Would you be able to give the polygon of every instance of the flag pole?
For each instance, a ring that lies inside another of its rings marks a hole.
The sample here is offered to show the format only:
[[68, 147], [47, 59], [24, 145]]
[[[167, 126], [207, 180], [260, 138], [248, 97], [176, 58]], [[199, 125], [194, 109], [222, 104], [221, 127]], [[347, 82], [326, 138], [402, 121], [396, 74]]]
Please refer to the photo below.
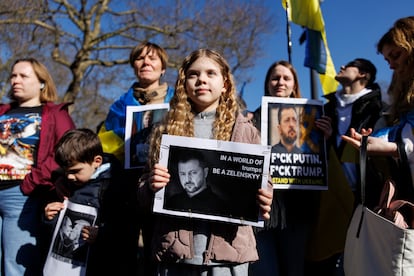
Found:
[[291, 32], [291, 30], [289, 18], [289, 9], [288, 2], [287, 0], [285, 1], [286, 7], [286, 27], [287, 41], [288, 59], [289, 63], [293, 64], [292, 63], [292, 59], [291, 57], [292, 49]]
[[311, 92], [311, 98], [314, 99], [318, 99], [318, 86], [317, 84], [318, 74], [315, 69], [310, 68], [310, 74]]

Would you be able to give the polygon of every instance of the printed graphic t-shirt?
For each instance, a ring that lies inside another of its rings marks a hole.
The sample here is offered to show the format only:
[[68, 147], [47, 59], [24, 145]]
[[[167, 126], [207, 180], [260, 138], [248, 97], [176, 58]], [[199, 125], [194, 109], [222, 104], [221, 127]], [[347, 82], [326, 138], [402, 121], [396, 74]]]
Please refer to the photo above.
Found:
[[0, 116], [0, 189], [5, 189], [14, 186], [19, 185], [26, 175], [26, 174], [30, 173], [32, 166], [35, 166], [36, 157], [40, 131], [42, 106], [38, 106], [36, 107], [19, 107], [11, 110], [5, 114]]

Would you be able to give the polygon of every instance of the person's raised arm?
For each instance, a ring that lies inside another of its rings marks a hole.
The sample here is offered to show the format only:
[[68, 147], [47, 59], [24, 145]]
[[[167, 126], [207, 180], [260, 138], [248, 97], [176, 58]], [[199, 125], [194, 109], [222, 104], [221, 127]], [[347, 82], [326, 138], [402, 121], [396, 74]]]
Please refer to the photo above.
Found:
[[[367, 153], [371, 155], [378, 155], [395, 157], [399, 157], [398, 147], [396, 143], [387, 141], [381, 138], [377, 137], [369, 136], [367, 142]], [[359, 149], [361, 145], [362, 135], [369, 135], [372, 131], [371, 129], [367, 130], [363, 129], [360, 134], [355, 129], [351, 129], [350, 136], [342, 135], [342, 139], [347, 142], [351, 144], [354, 148]]]

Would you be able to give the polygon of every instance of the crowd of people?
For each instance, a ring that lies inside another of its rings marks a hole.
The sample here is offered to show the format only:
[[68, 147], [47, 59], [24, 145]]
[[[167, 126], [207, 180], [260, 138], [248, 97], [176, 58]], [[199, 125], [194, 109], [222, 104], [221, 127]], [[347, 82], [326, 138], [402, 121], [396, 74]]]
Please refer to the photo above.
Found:
[[[403, 181], [414, 184], [414, 77], [414, 16], [398, 19], [377, 43], [377, 51], [388, 63], [394, 73], [387, 93], [392, 97], [389, 106], [383, 103], [380, 86], [375, 82], [377, 69], [371, 61], [358, 57], [341, 67], [335, 78], [342, 87], [325, 96], [324, 113], [313, 124], [326, 143], [327, 191], [286, 189], [274, 189], [271, 179], [253, 191], [260, 217], [264, 222], [263, 227], [231, 222], [153, 213], [154, 197], [168, 185], [172, 192], [165, 202], [166, 207], [180, 211], [219, 214], [232, 209], [229, 199], [221, 194], [220, 187], [225, 185], [224, 181], [209, 182], [214, 165], [197, 155], [175, 157], [173, 167], [178, 176], [173, 177], [170, 167], [160, 162], [163, 134], [261, 145], [263, 128], [262, 105], [249, 115], [236, 90], [236, 85], [229, 64], [220, 53], [209, 49], [196, 49], [182, 61], [174, 88], [161, 80], [168, 64], [168, 53], [160, 46], [149, 41], [138, 45], [130, 52], [130, 64], [137, 79], [126, 93], [111, 105], [106, 119], [96, 131], [76, 127], [68, 111], [68, 103], [57, 104], [57, 91], [51, 75], [43, 64], [34, 58], [17, 59], [12, 66], [10, 74], [10, 103], [0, 105], [1, 150], [0, 209], [0, 271], [2, 275], [221, 275], [301, 276], [314, 275], [339, 276], [344, 274], [342, 265], [347, 226], [360, 197], [359, 168], [356, 156], [363, 136], [369, 136], [367, 151], [374, 161], [376, 157], [406, 160], [410, 169]], [[302, 154], [299, 109], [293, 104], [280, 105], [274, 119], [278, 142], [269, 144], [269, 154]], [[264, 96], [285, 99], [300, 99], [299, 75], [288, 61], [280, 60], [269, 65], [264, 84]], [[133, 117], [132, 147], [126, 151], [127, 106], [150, 107], [161, 103], [170, 105], [161, 118], [154, 121], [154, 110], [138, 112]], [[367, 187], [367, 205], [374, 206], [378, 200], [378, 187]], [[374, 168], [387, 163], [372, 162], [368, 177], [382, 177], [383, 168]], [[125, 160], [139, 157], [141, 166], [126, 169]], [[402, 196], [414, 202], [414, 189], [411, 185]]]

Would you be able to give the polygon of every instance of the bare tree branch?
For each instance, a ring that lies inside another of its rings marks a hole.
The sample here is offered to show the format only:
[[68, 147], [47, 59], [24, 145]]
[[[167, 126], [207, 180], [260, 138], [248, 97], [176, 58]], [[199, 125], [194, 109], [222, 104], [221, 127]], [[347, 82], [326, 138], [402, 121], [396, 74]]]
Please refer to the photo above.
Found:
[[[0, 33], [2, 37], [0, 61], [0, 93], [3, 98], [7, 90], [9, 67], [14, 59], [23, 56], [32, 55], [45, 62], [53, 74], [59, 88], [63, 93], [62, 100], [75, 102], [74, 114], [78, 125], [87, 126], [93, 119], [83, 109], [94, 106], [98, 122], [108, 109], [97, 111], [103, 104], [92, 105], [86, 97], [90, 97], [107, 105], [125, 91], [134, 80], [133, 71], [127, 66], [130, 50], [142, 41], [150, 40], [164, 47], [170, 56], [168, 66], [173, 69], [179, 67], [184, 57], [192, 51], [201, 47], [213, 48], [223, 53], [229, 62], [234, 74], [240, 83], [249, 81], [248, 69], [252, 68], [266, 41], [262, 40], [265, 35], [275, 31], [275, 19], [270, 15], [271, 10], [259, 0], [225, 0], [196, 1], [190, 0], [166, 0], [162, 1], [142, 0], [4, 0], [0, 1]], [[175, 81], [176, 70], [167, 70], [166, 80], [172, 85]]]

